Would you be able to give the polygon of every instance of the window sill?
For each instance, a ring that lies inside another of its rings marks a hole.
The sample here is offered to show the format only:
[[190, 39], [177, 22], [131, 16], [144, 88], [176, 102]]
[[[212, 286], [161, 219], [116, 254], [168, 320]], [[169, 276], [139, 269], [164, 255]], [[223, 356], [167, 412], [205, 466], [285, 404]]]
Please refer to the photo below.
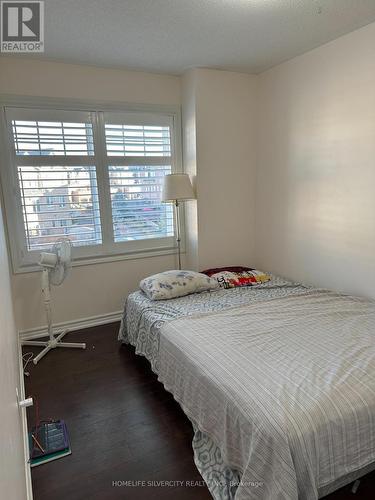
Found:
[[[130, 260], [135, 260], [168, 255], [173, 255], [177, 253], [177, 248], [165, 248], [167, 249], [131, 253], [127, 253], [83, 258], [83, 257], [72, 260], [72, 267], [77, 267], [91, 265], [95, 265], [119, 261]], [[13, 269], [13, 274], [23, 274], [35, 272], [40, 272], [41, 268], [38, 264], [31, 264], [29, 265], [24, 265]], [[182, 249], [180, 253], [185, 253]]]

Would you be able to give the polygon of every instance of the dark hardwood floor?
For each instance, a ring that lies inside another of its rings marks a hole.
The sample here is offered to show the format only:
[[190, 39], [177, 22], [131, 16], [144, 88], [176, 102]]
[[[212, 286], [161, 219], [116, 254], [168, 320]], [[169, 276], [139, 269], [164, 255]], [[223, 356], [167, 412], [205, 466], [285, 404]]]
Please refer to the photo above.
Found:
[[[60, 418], [66, 421], [71, 439], [72, 455], [32, 469], [34, 500], [101, 500], [114, 499], [139, 500], [143, 499], [182, 500], [189, 499], [202, 500], [211, 498], [194, 464], [191, 444], [192, 436], [191, 424], [171, 395], [165, 391], [154, 375], [145, 359], [134, 354], [134, 349], [128, 346], [120, 346], [117, 340], [118, 323], [69, 334], [66, 338], [72, 341], [86, 341], [87, 351], [58, 349], [49, 354], [37, 366], [27, 365], [31, 376], [26, 378], [26, 393], [36, 399], [41, 419]], [[325, 500], [373, 500], [375, 489], [375, 473], [363, 479], [356, 495], [352, 494], [349, 486], [329, 496]], [[30, 427], [35, 421], [35, 408], [28, 409], [28, 420]], [[168, 485], [163, 485], [162, 481], [169, 481]], [[24, 352], [33, 350], [25, 347]], [[147, 486], [140, 485], [143, 480]]]

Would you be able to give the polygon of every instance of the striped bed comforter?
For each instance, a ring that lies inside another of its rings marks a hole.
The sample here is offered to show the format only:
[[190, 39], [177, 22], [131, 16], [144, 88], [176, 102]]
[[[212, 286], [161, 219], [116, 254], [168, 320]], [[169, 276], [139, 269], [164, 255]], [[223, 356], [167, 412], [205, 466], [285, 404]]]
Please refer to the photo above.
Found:
[[189, 418], [218, 445], [225, 463], [242, 474], [235, 499], [277, 500], [307, 500], [319, 498], [319, 491], [339, 478], [375, 462], [375, 303], [366, 300], [318, 290], [307, 290], [300, 294], [241, 306], [214, 313], [201, 314], [168, 322], [161, 326], [159, 352], [159, 379], [181, 405]]
[[156, 301], [148, 299], [142, 291], [136, 291], [129, 295], [126, 300], [118, 338], [121, 342], [133, 344], [137, 354], [144, 356], [148, 359], [154, 372], [158, 374], [159, 354], [159, 340], [161, 327], [166, 323], [181, 317], [192, 316], [202, 313], [213, 313], [237, 306], [268, 300], [272, 298], [289, 296], [301, 293], [307, 289], [303, 284], [291, 282], [277, 276], [272, 276], [271, 281], [258, 285], [228, 289], [222, 289], [211, 292], [197, 293], [173, 299]]

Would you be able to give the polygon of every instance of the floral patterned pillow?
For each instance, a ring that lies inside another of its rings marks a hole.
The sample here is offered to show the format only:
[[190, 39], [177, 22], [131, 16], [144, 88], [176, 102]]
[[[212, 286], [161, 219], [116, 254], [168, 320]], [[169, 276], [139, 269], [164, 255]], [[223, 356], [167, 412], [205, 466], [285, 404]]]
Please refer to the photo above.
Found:
[[227, 289], [232, 288], [248, 286], [259, 285], [268, 281], [271, 279], [271, 276], [259, 270], [252, 269], [250, 270], [245, 270], [237, 272], [225, 270], [217, 273], [211, 274], [211, 278], [217, 280], [221, 288]]
[[195, 293], [217, 289], [220, 287], [218, 281], [207, 276], [201, 273], [187, 270], [172, 270], [150, 276], [142, 280], [139, 285], [141, 290], [146, 294], [149, 299], [154, 300], [162, 300], [175, 298]]

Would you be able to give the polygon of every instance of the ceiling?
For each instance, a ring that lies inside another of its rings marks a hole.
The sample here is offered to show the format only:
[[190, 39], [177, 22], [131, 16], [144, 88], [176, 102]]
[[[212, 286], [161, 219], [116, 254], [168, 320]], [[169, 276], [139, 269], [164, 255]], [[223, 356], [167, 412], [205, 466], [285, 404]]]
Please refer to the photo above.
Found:
[[375, 21], [375, 0], [45, 0], [45, 54], [37, 56], [62, 61], [112, 67], [121, 67], [162, 73], [179, 74], [191, 67], [204, 67], [257, 73], [365, 25]]

